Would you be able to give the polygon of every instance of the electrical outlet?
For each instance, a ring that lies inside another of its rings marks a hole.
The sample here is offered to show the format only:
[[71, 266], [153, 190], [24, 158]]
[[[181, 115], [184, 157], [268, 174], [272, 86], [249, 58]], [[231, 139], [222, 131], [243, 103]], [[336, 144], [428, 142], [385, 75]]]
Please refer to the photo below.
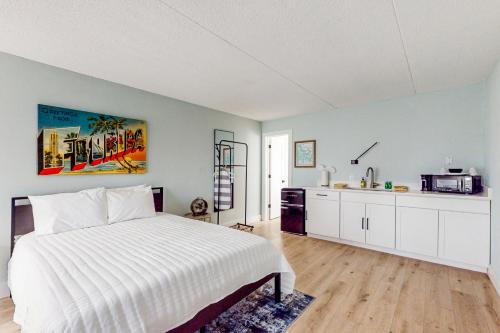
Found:
[[453, 157], [449, 156], [451, 157], [446, 157], [445, 160], [445, 164], [448, 165], [452, 165], [453, 163]]

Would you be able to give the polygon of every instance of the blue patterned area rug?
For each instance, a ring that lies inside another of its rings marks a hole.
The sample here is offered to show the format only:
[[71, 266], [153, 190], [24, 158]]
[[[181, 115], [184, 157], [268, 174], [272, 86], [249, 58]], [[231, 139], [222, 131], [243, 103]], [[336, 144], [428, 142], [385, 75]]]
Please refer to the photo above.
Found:
[[263, 288], [256, 291], [226, 311], [210, 324], [206, 328], [206, 332], [234, 332], [238, 333], [261, 332], [278, 333], [285, 332], [288, 327], [298, 318], [313, 301], [314, 297], [305, 294], [295, 290], [293, 294], [283, 297], [281, 303], [275, 303], [274, 298], [274, 288], [267, 283]]

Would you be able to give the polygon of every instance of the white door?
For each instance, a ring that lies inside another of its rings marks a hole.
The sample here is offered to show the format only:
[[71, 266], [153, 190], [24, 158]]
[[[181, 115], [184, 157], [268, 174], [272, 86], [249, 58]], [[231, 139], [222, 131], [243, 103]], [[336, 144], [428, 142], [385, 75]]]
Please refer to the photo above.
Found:
[[440, 240], [439, 257], [464, 263], [485, 267], [489, 266], [490, 236], [490, 220], [489, 215], [457, 212], [440, 211], [439, 216]]
[[349, 202], [341, 202], [341, 215], [340, 238], [343, 239], [364, 243], [365, 243], [365, 203]]
[[269, 219], [274, 219], [280, 217], [281, 195], [281, 189], [288, 186], [288, 135], [282, 135], [280, 136], [276, 136], [270, 137], [269, 144], [269, 188], [270, 208]]
[[390, 248], [395, 248], [395, 234], [396, 230], [395, 219], [395, 206], [372, 204], [366, 204], [366, 243], [368, 244]]
[[435, 257], [438, 255], [438, 227], [439, 223], [438, 210], [401, 207], [397, 207], [397, 213], [396, 236], [396, 248], [403, 251]]
[[339, 238], [339, 201], [329, 200], [325, 199], [307, 198], [306, 208], [307, 208], [306, 233], [309, 233], [323, 236]]

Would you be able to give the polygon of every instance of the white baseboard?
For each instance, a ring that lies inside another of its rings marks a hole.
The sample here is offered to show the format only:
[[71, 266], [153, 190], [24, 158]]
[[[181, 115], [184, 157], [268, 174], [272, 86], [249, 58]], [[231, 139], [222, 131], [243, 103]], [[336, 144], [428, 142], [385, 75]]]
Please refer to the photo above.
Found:
[[0, 298], [10, 297], [10, 289], [8, 287], [7, 281], [1, 281], [0, 284]]
[[500, 276], [497, 276], [496, 274], [490, 265], [488, 268], [487, 273], [489, 278], [492, 283], [492, 284], [496, 290], [497, 293], [500, 297]]
[[478, 266], [469, 264], [462, 263], [440, 258], [436, 257], [431, 257], [407, 252], [395, 249], [376, 246], [371, 245], [364, 243], [360, 243], [352, 241], [337, 238], [327, 237], [319, 235], [308, 233], [307, 236], [320, 239], [339, 243], [363, 248], [376, 251], [387, 253], [410, 258], [444, 265], [470, 270], [485, 273], [487, 272], [487, 267]]

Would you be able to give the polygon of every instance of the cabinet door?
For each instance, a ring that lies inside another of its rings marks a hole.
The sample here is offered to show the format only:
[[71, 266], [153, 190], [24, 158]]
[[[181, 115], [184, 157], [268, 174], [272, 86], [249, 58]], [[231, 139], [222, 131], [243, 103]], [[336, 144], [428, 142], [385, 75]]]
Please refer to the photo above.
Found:
[[366, 243], [368, 244], [390, 248], [395, 248], [395, 243], [396, 227], [395, 223], [396, 217], [395, 206], [382, 205], [376, 204], [366, 204], [366, 223], [365, 227], [366, 231]]
[[396, 248], [405, 251], [434, 257], [438, 255], [438, 227], [439, 223], [438, 210], [416, 208], [398, 207], [397, 212], [396, 239]]
[[365, 243], [365, 232], [364, 228], [365, 222], [365, 203], [349, 202], [341, 202], [341, 217], [340, 238], [342, 239]]
[[442, 258], [483, 267], [487, 267], [489, 263], [490, 237], [490, 215], [458, 212], [440, 211], [439, 216], [440, 233], [439, 254]]
[[306, 232], [323, 236], [339, 238], [339, 201], [325, 200], [322, 199], [308, 198], [306, 204], [307, 213], [306, 228]]

